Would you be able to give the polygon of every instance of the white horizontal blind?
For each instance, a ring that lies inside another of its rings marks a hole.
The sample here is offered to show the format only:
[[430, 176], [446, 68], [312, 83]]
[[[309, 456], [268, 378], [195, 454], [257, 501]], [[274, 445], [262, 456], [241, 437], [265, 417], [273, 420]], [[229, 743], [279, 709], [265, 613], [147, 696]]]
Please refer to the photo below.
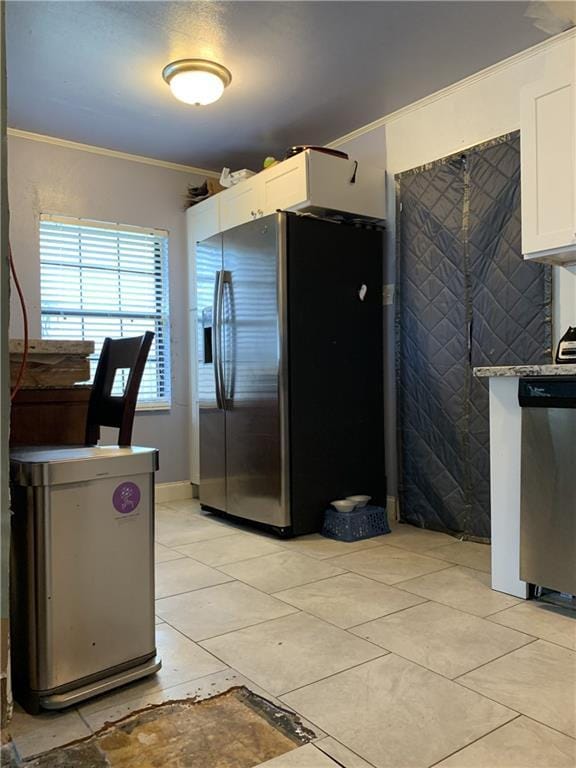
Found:
[[[154, 331], [155, 335], [143, 376], [138, 399], [139, 406], [166, 407], [170, 405], [170, 354], [167, 255], [167, 232], [43, 215], [40, 222], [41, 299], [41, 338], [53, 339], [94, 340], [96, 349], [91, 359], [91, 372], [93, 377], [104, 337], [114, 338], [140, 336], [147, 330]], [[115, 378], [113, 393], [121, 394], [126, 383], [124, 375]]]

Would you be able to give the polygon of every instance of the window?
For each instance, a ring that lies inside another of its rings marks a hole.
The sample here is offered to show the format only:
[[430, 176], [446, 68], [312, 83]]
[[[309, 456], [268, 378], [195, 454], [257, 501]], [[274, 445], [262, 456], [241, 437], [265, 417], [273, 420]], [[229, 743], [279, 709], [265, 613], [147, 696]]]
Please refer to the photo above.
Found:
[[[167, 264], [167, 232], [163, 231], [52, 216], [43, 214], [40, 220], [41, 306], [41, 334], [44, 339], [94, 340], [96, 348], [90, 362], [93, 377], [104, 338], [139, 336], [147, 330], [154, 331], [155, 335], [142, 380], [138, 402], [138, 407], [170, 407], [170, 355]], [[125, 384], [122, 376], [116, 376], [113, 392], [122, 392]]]

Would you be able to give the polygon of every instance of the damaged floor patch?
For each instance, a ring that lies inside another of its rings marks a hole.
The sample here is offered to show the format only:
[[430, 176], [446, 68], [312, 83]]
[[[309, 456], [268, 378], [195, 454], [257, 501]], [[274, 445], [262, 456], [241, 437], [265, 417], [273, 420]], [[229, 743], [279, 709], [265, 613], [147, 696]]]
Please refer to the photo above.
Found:
[[52, 750], [25, 762], [13, 762], [14, 768], [137, 768], [250, 768], [292, 750], [314, 738], [314, 733], [302, 726], [297, 716], [274, 705], [243, 687], [237, 687], [215, 697], [197, 702], [190, 700], [167, 703], [147, 708], [113, 723], [107, 724], [92, 737]]

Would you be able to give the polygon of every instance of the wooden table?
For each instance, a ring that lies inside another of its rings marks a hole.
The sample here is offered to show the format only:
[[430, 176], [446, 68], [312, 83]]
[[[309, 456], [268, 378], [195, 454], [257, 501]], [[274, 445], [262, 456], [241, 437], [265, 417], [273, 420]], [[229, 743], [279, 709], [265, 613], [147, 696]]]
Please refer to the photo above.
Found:
[[64, 387], [21, 388], [12, 403], [11, 414], [10, 447], [27, 445], [84, 445], [88, 405], [91, 389], [91, 385], [75, 385]]

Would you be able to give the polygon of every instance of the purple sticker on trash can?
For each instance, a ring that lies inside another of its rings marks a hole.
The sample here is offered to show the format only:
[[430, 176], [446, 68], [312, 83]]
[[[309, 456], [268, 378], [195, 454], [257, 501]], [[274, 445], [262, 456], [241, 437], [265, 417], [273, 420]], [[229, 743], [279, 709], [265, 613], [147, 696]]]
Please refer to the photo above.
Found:
[[113, 494], [113, 506], [119, 513], [126, 514], [134, 511], [137, 507], [140, 501], [141, 495], [139, 487], [133, 482], [127, 481], [118, 485]]

